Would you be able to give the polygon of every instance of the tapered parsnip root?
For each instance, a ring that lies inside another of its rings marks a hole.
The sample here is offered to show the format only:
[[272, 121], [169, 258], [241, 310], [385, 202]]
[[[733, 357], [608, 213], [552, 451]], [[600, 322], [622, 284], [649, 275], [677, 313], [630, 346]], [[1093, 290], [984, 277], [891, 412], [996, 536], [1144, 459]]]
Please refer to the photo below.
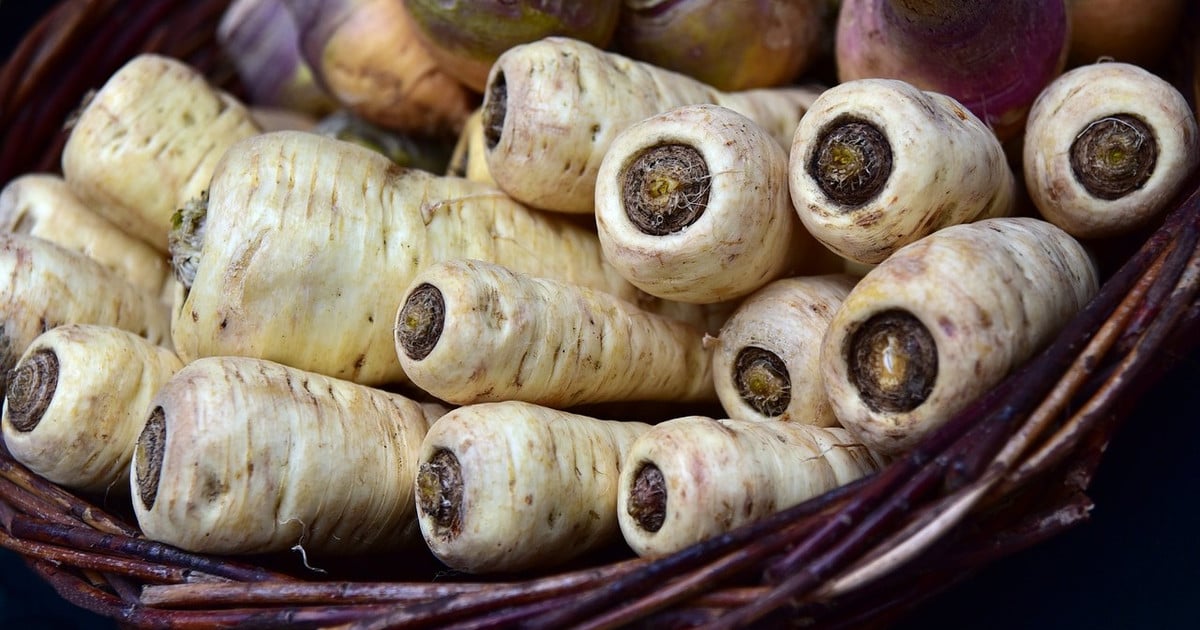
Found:
[[711, 353], [704, 346], [704, 331], [688, 324], [639, 310], [635, 305], [601, 291], [516, 272], [499, 265], [476, 260], [456, 259], [435, 263], [417, 274], [404, 297], [396, 317], [395, 344], [401, 366], [413, 383], [442, 400], [458, 404], [518, 400], [561, 408], [588, 403], [637, 400], [716, 401], [711, 372]]
[[747, 420], [782, 420], [822, 426], [834, 426], [838, 423], [829, 404], [820, 375], [820, 355], [821, 343], [835, 312], [858, 279], [848, 275], [834, 275], [784, 278], [768, 284], [743, 300], [714, 340], [713, 373], [717, 394], [728, 417]]
[[661, 301], [647, 296], [627, 282], [604, 259], [596, 233], [522, 206], [497, 189], [480, 183], [398, 167], [384, 156], [355, 144], [301, 132], [277, 132], [248, 139], [232, 147], [216, 170], [206, 207], [196, 208], [195, 220], [180, 220], [173, 259], [195, 262], [195, 274], [182, 274], [186, 295], [174, 316], [172, 334], [177, 351], [184, 360], [216, 355], [254, 356], [364, 384], [396, 383], [405, 380], [393, 343], [393, 324], [405, 290], [419, 269], [439, 260], [470, 258], [487, 260], [516, 270], [607, 291], [645, 307], [717, 330], [708, 319], [719, 309]]
[[213, 87], [200, 72], [177, 60], [153, 54], [140, 54], [122, 66], [84, 106], [63, 149], [62, 164], [65, 180], [87, 206], [128, 232], [165, 253], [172, 214], [188, 200], [206, 190], [216, 162], [232, 143], [260, 132], [248, 109], [232, 96]]
[[902, 453], [972, 400], [1000, 381], [1007, 373], [1041, 348], [1098, 290], [1098, 272], [1084, 248], [1064, 231], [1043, 220], [1025, 217], [992, 219], [946, 228], [896, 252], [859, 281], [838, 310], [823, 341], [821, 355], [822, 374], [829, 399], [841, 424], [868, 446], [887, 456]]
[[618, 134], [601, 162], [596, 185], [595, 209], [597, 230], [606, 257], [633, 285], [662, 298], [693, 303], [710, 303], [736, 299], [785, 274], [813, 273], [828, 253], [801, 225], [788, 196], [788, 154], [760, 125], [728, 108], [706, 104], [682, 106], [637, 122]]
[[466, 120], [454, 148], [447, 171], [448, 175], [467, 179], [495, 186], [496, 182], [491, 176], [486, 160], [485, 145], [482, 122], [482, 109], [476, 109]]
[[0, 190], [0, 230], [23, 233], [51, 241], [65, 248], [77, 251], [100, 263], [134, 285], [152, 294], [164, 295], [171, 270], [164, 255], [158, 250], [124, 231], [86, 206], [70, 189], [62, 177], [46, 173], [24, 174], [13, 179]]
[[798, 122], [821, 89], [816, 87], [767, 88], [737, 92], [721, 92], [694, 79], [599, 49], [581, 41], [551, 37], [508, 49], [493, 65], [484, 94], [483, 123], [488, 166], [498, 185], [516, 199], [534, 207], [563, 212], [584, 213], [593, 212], [596, 178], [600, 163], [616, 135], [629, 126], [648, 117], [686, 104], [713, 103], [730, 108], [752, 119], [786, 147]]
[[1148, 71], [1127, 63], [1108, 62], [1079, 67], [1062, 75], [1045, 89], [1031, 110], [1024, 143], [1024, 172], [1030, 196], [1043, 217], [1079, 238], [1110, 236], [1131, 231], [1163, 212], [1200, 160], [1200, 131], [1188, 102], [1174, 86]]
[[188, 364], [165, 383], [154, 398], [134, 452], [130, 482], [138, 524], [148, 538], [197, 552], [234, 554], [282, 551], [298, 545], [308, 554], [348, 554], [404, 547], [415, 540], [417, 532], [413, 491], [420, 445], [430, 424], [446, 410], [438, 405], [421, 404], [399, 395], [257, 359], [241, 357], [209, 357]]
[[169, 340], [169, 312], [159, 298], [130, 284], [92, 259], [43, 239], [19, 233], [0, 233], [0, 276], [8, 279], [0, 295], [0, 392], [4, 391], [3, 380], [37, 336], [59, 325], [73, 323], [108, 325], [133, 332], [156, 344]]
[[616, 511], [617, 479], [628, 447], [651, 426], [642, 422], [603, 420], [516, 401], [470, 405], [452, 410], [433, 424], [423, 442], [416, 487], [418, 520], [427, 545], [439, 559], [452, 568], [472, 573], [515, 571], [550, 567], [619, 539]]
[[661, 422], [637, 438], [629, 449], [621, 469], [617, 499], [617, 518], [624, 540], [641, 556], [663, 556], [759, 519], [850, 482], [877, 470], [884, 462], [839, 427], [821, 427], [793, 422], [767, 422], [688, 416]]
[[790, 190], [795, 209], [811, 234], [837, 254], [860, 263], [878, 263], [900, 247], [946, 226], [1014, 213], [1015, 180], [999, 141], [981, 121], [949, 96], [920, 90], [900, 80], [863, 79], [840, 84], [822, 94], [796, 128], [790, 155]]
[[184, 365], [172, 351], [130, 332], [107, 326], [66, 324], [45, 332], [34, 340], [10, 374], [4, 405], [2, 427], [5, 443], [12, 456], [34, 472], [55, 483], [86, 492], [127, 493], [130, 457], [149, 410], [149, 401], [163, 383]]

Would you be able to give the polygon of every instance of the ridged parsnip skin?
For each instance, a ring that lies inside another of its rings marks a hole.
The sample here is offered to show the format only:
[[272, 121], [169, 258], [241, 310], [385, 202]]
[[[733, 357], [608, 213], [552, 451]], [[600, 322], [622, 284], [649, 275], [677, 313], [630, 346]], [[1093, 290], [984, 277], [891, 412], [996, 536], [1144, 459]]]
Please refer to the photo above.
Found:
[[[595, 206], [597, 230], [606, 258], [633, 284], [652, 295], [682, 302], [711, 303], [740, 298], [774, 279], [797, 270], [801, 260], [825, 249], [802, 228], [788, 194], [788, 154], [760, 125], [728, 108], [707, 104], [682, 106], [635, 123], [617, 135], [601, 161], [596, 184]], [[655, 202], [669, 193], [660, 192], [663, 187], [693, 190], [699, 180], [708, 191], [700, 214], [693, 222], [667, 234], [660, 234], [657, 226], [639, 227], [637, 209], [643, 196], [627, 188], [631, 185], [645, 189]], [[696, 170], [680, 178], [663, 165], [638, 178], [630, 174], [639, 172], [648, 152], [676, 146], [691, 147], [702, 157], [705, 171]]]
[[[704, 347], [704, 331], [688, 324], [640, 310], [635, 305], [601, 291], [516, 272], [503, 266], [476, 260], [456, 259], [435, 263], [417, 274], [406, 293], [396, 318], [396, 352], [403, 369], [415, 385], [443, 400], [457, 404], [519, 400], [560, 408], [588, 403], [648, 400], [681, 401], [717, 401], [711, 375], [711, 352]], [[436, 342], [429, 354], [415, 361], [400, 339], [410, 328], [405, 307], [414, 291], [427, 284], [439, 289], [444, 303], [444, 323]]]
[[[767, 422], [688, 416], [663, 421], [641, 435], [630, 447], [621, 470], [617, 498], [618, 523], [624, 539], [639, 556], [662, 556], [721, 534], [851, 482], [878, 469], [884, 462], [839, 427], [822, 427], [792, 422]], [[629, 512], [635, 479], [647, 464], [661, 471], [666, 497], [662, 525], [655, 531], [645, 530]]]
[[702, 318], [710, 313], [650, 298], [628, 283], [605, 261], [595, 233], [522, 206], [497, 189], [480, 183], [398, 167], [384, 156], [359, 145], [313, 134], [283, 131], [250, 138], [232, 147], [214, 173], [195, 279], [174, 316], [172, 334], [177, 352], [186, 360], [215, 355], [253, 356], [369, 385], [404, 382], [392, 339], [394, 321], [402, 296], [417, 271], [434, 261], [456, 258], [484, 259], [521, 271], [605, 290], [650, 308]]
[[[352, 554], [401, 548], [415, 541], [417, 533], [413, 487], [420, 445], [430, 425], [446, 410], [438, 405], [418, 403], [403, 396], [258, 359], [242, 357], [208, 357], [189, 363], [165, 384], [151, 402], [146, 430], [161, 416], [161, 466], [156, 480], [149, 462], [152, 450], [144, 432], [134, 453], [130, 483], [137, 522], [147, 537], [195, 552], [236, 554], [281, 551], [300, 545], [309, 554]], [[141, 486], [156, 483], [157, 491], [151, 504], [141, 495]]]
[[547, 567], [564, 562], [619, 538], [616, 513], [617, 483], [624, 457], [633, 441], [651, 426], [635, 421], [604, 420], [516, 401], [470, 405], [454, 409], [434, 423], [421, 446], [422, 470], [439, 450], [453, 454], [461, 470], [462, 494], [458, 522], [452, 526], [442, 525], [418, 503], [418, 520], [428, 548], [443, 562], [452, 568], [471, 573], [514, 571]]
[[[836, 311], [857, 280], [848, 274], [781, 278], [768, 284], [745, 298], [724, 325], [715, 341], [712, 368], [716, 390], [721, 404], [728, 417], [736, 419], [790, 421], [821, 426], [837, 426], [838, 422], [828, 401], [820, 374], [821, 342]], [[769, 383], [756, 382], [753, 372], [740, 365], [739, 357], [748, 348], [769, 352], [775, 356], [786, 370], [787, 382], [786, 403], [778, 413], [763, 413], [774, 406], [759, 397], [772, 394]], [[738, 384], [740, 379], [748, 385], [744, 394]], [[736, 378], [737, 370], [745, 370], [743, 379]], [[753, 405], [746, 396], [759, 401]]]
[[[856, 285], [837, 312], [822, 345], [822, 374], [829, 399], [841, 424], [871, 448], [885, 455], [901, 454], [1047, 344], [1057, 332], [1099, 290], [1097, 267], [1081, 244], [1053, 224], [1031, 217], [990, 219], [944, 229], [902, 249], [870, 271]], [[898, 310], [912, 314], [929, 332], [936, 347], [936, 377], [925, 400], [908, 411], [874, 410], [850, 380], [849, 343], [856, 330], [876, 314]]]
[[0, 278], [7, 279], [0, 297], [0, 392], [8, 372], [38, 335], [62, 324], [85, 323], [115, 326], [139, 334], [155, 344], [167, 343], [170, 317], [167, 307], [157, 296], [137, 288], [88, 257], [45, 240], [20, 233], [0, 233]]
[[62, 177], [48, 173], [30, 173], [13, 179], [0, 190], [0, 230], [24, 233], [47, 240], [96, 260], [134, 285], [153, 294], [163, 295], [172, 272], [163, 253], [124, 231], [86, 206], [70, 189]]
[[[498, 185], [518, 200], [535, 207], [561, 212], [584, 213], [593, 212], [596, 178], [600, 163], [616, 135], [636, 122], [681, 105], [700, 103], [720, 104], [749, 117], [786, 147], [798, 122], [821, 89], [814, 86], [794, 86], [723, 93], [693, 78], [596, 48], [584, 42], [558, 37], [550, 37], [508, 49], [493, 64], [483, 102], [485, 135], [489, 131], [489, 106], [502, 116], [498, 138], [488, 138], [487, 164]], [[497, 100], [497, 89], [503, 84], [504, 104]]]
[[65, 324], [39, 335], [27, 349], [12, 374], [19, 374], [25, 369], [40, 369], [33, 357], [45, 352], [52, 353], [56, 360], [57, 385], [45, 392], [52, 395], [32, 429], [21, 430], [22, 420], [14, 424], [9, 401], [24, 381], [19, 377], [12, 381], [4, 404], [2, 427], [5, 443], [12, 456], [34, 472], [55, 483], [86, 492], [123, 494], [128, 492], [129, 465], [135, 443], [145, 421], [151, 398], [166, 380], [184, 365], [171, 350], [130, 332], [113, 327], [81, 324]]
[[[946, 226], [992, 217], [1009, 216], [1015, 211], [1015, 179], [998, 139], [978, 118], [948, 96], [918, 89], [902, 81], [890, 79], [862, 79], [845, 82], [823, 92], [796, 127], [790, 154], [790, 191], [795, 209], [811, 234], [840, 256], [862, 263], [876, 264], [900, 247]], [[850, 117], [876, 126], [891, 146], [891, 172], [879, 191], [860, 205], [846, 205], [826, 195], [809, 169], [826, 129]]]
[[225, 150], [236, 141], [260, 132], [247, 108], [232, 96], [212, 86], [201, 73], [177, 59], [146, 53], [136, 56], [115, 72], [86, 104], [71, 131], [63, 151], [62, 169], [69, 186], [89, 208], [161, 251], [167, 252], [167, 236], [174, 211], [206, 189], [213, 170]]
[[[1028, 121], [1023, 151], [1024, 172], [1030, 196], [1043, 217], [1078, 238], [1091, 238], [1116, 235], [1134, 230], [1165, 210], [1200, 160], [1200, 134], [1195, 116], [1181, 93], [1165, 80], [1138, 66], [1116, 62], [1102, 62], [1070, 70], [1050, 84], [1035, 101]], [[1077, 179], [1072, 164], [1072, 148], [1079, 136], [1096, 124], [1119, 115], [1133, 116], [1147, 126], [1157, 147], [1157, 157], [1147, 180], [1123, 196], [1107, 199], [1094, 195]]]

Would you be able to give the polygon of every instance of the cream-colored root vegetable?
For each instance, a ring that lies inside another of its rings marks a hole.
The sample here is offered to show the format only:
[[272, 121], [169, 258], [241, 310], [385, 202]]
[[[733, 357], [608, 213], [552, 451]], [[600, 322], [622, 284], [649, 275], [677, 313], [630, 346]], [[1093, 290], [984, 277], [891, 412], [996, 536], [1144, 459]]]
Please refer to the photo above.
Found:
[[29, 234], [81, 253], [95, 260], [136, 286], [154, 294], [165, 294], [167, 282], [171, 274], [167, 259], [161, 252], [126, 232], [90, 209], [72, 192], [62, 177], [47, 173], [31, 173], [14, 178], [0, 192], [0, 230]]
[[173, 212], [207, 188], [214, 167], [226, 149], [236, 141], [260, 132], [248, 109], [230, 95], [212, 86], [200, 72], [180, 61], [146, 52], [133, 58], [112, 75], [82, 109], [63, 150], [62, 165], [65, 180], [86, 205], [124, 230], [165, 253]]
[[782, 278], [766, 285], [743, 300], [722, 328], [718, 337], [713, 340], [713, 377], [719, 400], [728, 417], [747, 420], [781, 420], [823, 426], [836, 426], [838, 422], [828, 401], [820, 374], [821, 343], [835, 312], [858, 279], [848, 275], [831, 275]]
[[635, 305], [598, 290], [516, 272], [500, 265], [475, 260], [455, 259], [436, 263], [418, 272], [403, 298], [395, 320], [395, 346], [402, 368], [414, 384], [441, 399], [456, 404], [518, 400], [561, 408], [596, 402], [651, 400], [694, 402], [716, 400], [711, 373], [711, 353], [705, 347], [703, 329], [639, 309]]
[[91, 258], [42, 239], [19, 233], [0, 233], [0, 273], [7, 281], [0, 293], [0, 392], [4, 391], [4, 378], [37, 336], [59, 325], [71, 323], [86, 323], [112, 326], [133, 332], [156, 344], [166, 343], [169, 339], [169, 311], [160, 298], [132, 285]]
[[983, 122], [951, 97], [918, 89], [910, 84], [895, 79], [860, 79], [839, 84], [823, 93], [796, 127], [789, 158], [791, 196], [795, 209], [811, 234], [837, 254], [860, 263], [878, 263], [898, 248], [946, 226], [987, 218], [1011, 215], [1015, 209], [1015, 179], [999, 140]]
[[822, 263], [833, 266], [832, 255], [809, 235], [799, 221], [788, 194], [788, 153], [760, 126], [737, 112], [717, 105], [701, 104], [679, 107], [635, 123], [617, 135], [600, 164], [595, 195], [596, 225], [605, 256], [632, 284], [655, 296], [684, 302], [709, 303], [738, 299], [776, 278], [797, 273], [819, 273]]
[[482, 121], [482, 109], [476, 109], [466, 120], [453, 150], [449, 163], [447, 174], [495, 186], [496, 182], [491, 176], [486, 160]]
[[64, 324], [37, 336], [10, 373], [3, 409], [2, 431], [9, 453], [32, 471], [58, 484], [85, 492], [127, 494], [129, 465], [135, 443], [146, 419], [151, 397], [183, 364], [172, 351], [125, 330], [108, 326]]
[[471, 573], [503, 572], [542, 568], [561, 563], [619, 539], [616, 507], [619, 472], [629, 446], [651, 426], [640, 422], [599, 419], [516, 401], [464, 406], [450, 411], [431, 427], [422, 445], [416, 488], [418, 520], [427, 545], [440, 560], [452, 568]]
[[1058, 227], [1034, 217], [992, 219], [946, 228], [898, 251], [861, 279], [837, 311], [822, 344], [821, 370], [829, 400], [841, 424], [870, 447], [885, 455], [901, 454], [1039, 350], [1098, 290], [1098, 271], [1082, 245]]
[[627, 452], [620, 474], [617, 499], [617, 516], [622, 535], [631, 548], [640, 556], [662, 556], [760, 519], [872, 473], [883, 465], [882, 460], [839, 427], [822, 427], [792, 422], [768, 422], [688, 416], [660, 422], [637, 438]]
[[365, 384], [396, 383], [405, 380], [393, 343], [393, 325], [403, 294], [418, 270], [436, 261], [457, 258], [484, 259], [513, 269], [607, 291], [652, 310], [691, 319], [708, 331], [720, 328], [707, 320], [717, 310], [658, 300], [638, 291], [604, 260], [596, 233], [518, 204], [498, 189], [476, 182], [397, 167], [383, 155], [351, 143], [301, 132], [277, 132], [248, 139], [232, 147], [216, 170], [207, 204], [193, 204], [173, 235], [173, 257], [187, 290], [174, 316], [172, 334], [176, 349], [185, 360], [214, 355], [255, 356]]
[[489, 76], [482, 105], [487, 164], [498, 185], [518, 200], [535, 207], [562, 212], [585, 213], [593, 212], [596, 178], [600, 163], [615, 137], [628, 126], [656, 114], [687, 104], [712, 103], [733, 109], [758, 123], [783, 146], [788, 146], [797, 123], [822, 89], [813, 85], [722, 92], [695, 79], [606, 51], [580, 41], [557, 36], [510, 48], [497, 59]]
[[309, 555], [351, 554], [402, 548], [417, 540], [414, 487], [420, 445], [431, 423], [446, 411], [440, 405], [418, 403], [403, 396], [258, 359], [239, 357], [208, 357], [189, 363], [166, 382], [151, 402], [145, 425], [136, 443], [129, 482], [138, 524], [147, 537], [195, 552], [229, 554], [276, 552], [300, 546]]
[[1030, 196], [1043, 217], [1079, 239], [1112, 236], [1139, 228], [1164, 211], [1200, 161], [1200, 131], [1188, 102], [1173, 85], [1139, 66], [1116, 62], [1103, 62], [1077, 68], [1060, 76], [1044, 90], [1031, 108], [1023, 148], [1023, 167]]

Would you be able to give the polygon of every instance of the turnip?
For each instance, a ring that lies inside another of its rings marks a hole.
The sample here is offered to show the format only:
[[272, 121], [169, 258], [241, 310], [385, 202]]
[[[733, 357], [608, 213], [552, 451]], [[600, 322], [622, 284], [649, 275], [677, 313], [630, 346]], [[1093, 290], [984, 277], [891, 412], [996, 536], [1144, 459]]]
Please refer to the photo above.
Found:
[[1068, 64], [1074, 66], [1094, 63], [1103, 59], [1111, 59], [1149, 68], [1158, 63], [1173, 43], [1183, 21], [1187, 0], [1067, 0], [1066, 4], [1070, 23], [1070, 34]]
[[446, 410], [438, 405], [418, 403], [403, 396], [253, 358], [211, 357], [192, 361], [166, 382], [154, 398], [134, 451], [130, 481], [136, 519], [146, 537], [200, 553], [237, 554], [282, 551], [298, 546], [309, 554], [347, 554], [406, 547], [417, 539], [414, 486], [420, 444], [430, 424]]
[[393, 130], [421, 135], [444, 136], [456, 133], [477, 101], [468, 89], [441, 69], [426, 47], [420, 42], [417, 28], [401, 0], [280, 0], [293, 17], [298, 33], [301, 54], [313, 71], [320, 85], [340, 103], [365, 119]]
[[128, 490], [129, 464], [136, 441], [146, 419], [151, 397], [183, 364], [172, 351], [135, 334], [114, 327], [82, 324], [63, 324], [36, 337], [11, 372], [3, 408], [2, 427], [5, 445], [14, 458], [36, 473], [58, 484], [85, 492], [125, 494]]
[[875, 77], [901, 79], [925, 90], [943, 93], [959, 101], [1004, 140], [1018, 136], [1023, 129], [1026, 113], [1041, 89], [1062, 71], [1067, 57], [1069, 24], [1064, 0], [1014, 0], [984, 2], [977, 0], [842, 0], [836, 35], [836, 57], [839, 82]]
[[837, 309], [857, 280], [848, 274], [783, 278], [768, 284], [745, 298], [723, 326], [718, 337], [714, 339], [713, 374], [718, 397], [729, 418], [791, 421], [822, 426], [834, 426], [838, 424], [827, 398], [820, 374], [820, 356], [821, 342]]
[[230, 144], [260, 132], [246, 107], [230, 95], [213, 87], [201, 73], [180, 61], [149, 53], [134, 57], [113, 74], [83, 108], [71, 130], [62, 154], [62, 171], [70, 187], [90, 209], [163, 252], [167, 252], [167, 235], [174, 211], [207, 188], [215, 164]]
[[949, 225], [1012, 214], [1015, 207], [1015, 178], [1000, 143], [978, 118], [947, 95], [921, 90], [903, 81], [888, 79], [859, 79], [830, 88], [818, 98], [796, 128], [789, 158], [791, 200], [809, 233], [836, 253], [859, 263], [876, 264], [902, 246]]
[[1078, 238], [1114, 236], [1141, 227], [1168, 207], [1200, 160], [1200, 131], [1188, 102], [1174, 86], [1143, 68], [1118, 61], [1086, 65], [1069, 71], [1050, 84], [1034, 104], [1030, 113], [1023, 151], [1024, 172], [1029, 194], [1042, 216]]
[[53, 242], [65, 248], [77, 251], [98, 262], [135, 286], [155, 295], [166, 295], [170, 270], [166, 257], [158, 250], [130, 235], [86, 206], [70, 189], [61, 176], [45, 173], [31, 173], [14, 178], [0, 190], [0, 231], [24, 233]]
[[255, 356], [340, 378], [373, 385], [405, 381], [393, 342], [393, 326], [403, 295], [418, 270], [441, 259], [468, 258], [487, 260], [516, 270], [607, 291], [646, 308], [692, 320], [705, 331], [720, 328], [707, 320], [717, 310], [652, 299], [624, 280], [604, 259], [596, 233], [518, 204], [502, 192], [485, 184], [399, 167], [380, 154], [352, 143], [302, 132], [277, 132], [248, 139], [232, 147], [215, 171], [208, 202], [189, 205], [173, 233], [173, 250], [184, 292], [173, 318], [172, 335], [176, 350], [186, 360], [213, 355]]
[[661, 422], [639, 436], [628, 449], [619, 476], [616, 513], [622, 535], [631, 548], [641, 556], [661, 556], [718, 535], [858, 479], [878, 469], [883, 461], [839, 427], [821, 427], [793, 422], [768, 422], [687, 416]]
[[37, 336], [59, 325], [71, 323], [87, 323], [113, 326], [139, 334], [157, 345], [168, 341], [170, 316], [166, 305], [155, 295], [134, 286], [85, 255], [33, 236], [17, 233], [0, 233], [0, 276], [7, 279], [0, 296], [0, 392], [5, 391], [4, 382], [10, 370]]
[[945, 228], [903, 248], [871, 270], [853, 288], [835, 314], [821, 345], [821, 373], [831, 405], [840, 423], [867, 446], [887, 456], [902, 453], [1048, 343], [1061, 326], [1097, 292], [1099, 281], [1095, 264], [1081, 244], [1061, 229], [1038, 218], [1017, 217], [991, 219]]
[[561, 212], [592, 213], [598, 167], [615, 136], [630, 125], [658, 113], [686, 104], [713, 103], [728, 107], [752, 119], [786, 147], [799, 120], [821, 89], [814, 86], [798, 86], [729, 92], [720, 91], [697, 80], [567, 38], [552, 37], [510, 48], [497, 59], [490, 73], [482, 107], [487, 163], [498, 185], [516, 199], [534, 207]]
[[730, 2], [719, 0], [625, 0], [614, 39], [613, 49], [627, 56], [694, 77], [721, 90], [740, 90], [784, 85], [794, 80], [810, 67], [822, 51], [826, 38], [825, 2], [821, 0], [775, 0], [748, 2]]
[[708, 104], [682, 106], [637, 122], [618, 134], [602, 160], [597, 176], [595, 206], [597, 231], [606, 257], [632, 284], [653, 295], [667, 299], [695, 303], [713, 303], [740, 298], [776, 278], [793, 273], [816, 273], [828, 253], [802, 227], [789, 198], [788, 154], [760, 125], [730, 109]]
[[553, 566], [619, 539], [616, 507], [618, 478], [627, 448], [651, 425], [632, 421], [603, 420], [515, 401], [469, 405], [452, 410], [434, 423], [423, 441], [416, 487], [418, 520], [427, 545], [440, 560], [452, 568], [472, 573], [516, 571]]
[[396, 317], [395, 344], [401, 367], [413, 383], [442, 400], [458, 404], [520, 400], [560, 408], [595, 402], [651, 400], [682, 401], [717, 401], [710, 370], [711, 354], [704, 346], [704, 331], [686, 323], [642, 311], [633, 304], [597, 290], [515, 272], [500, 265], [457, 258], [433, 264], [417, 273], [404, 297]]

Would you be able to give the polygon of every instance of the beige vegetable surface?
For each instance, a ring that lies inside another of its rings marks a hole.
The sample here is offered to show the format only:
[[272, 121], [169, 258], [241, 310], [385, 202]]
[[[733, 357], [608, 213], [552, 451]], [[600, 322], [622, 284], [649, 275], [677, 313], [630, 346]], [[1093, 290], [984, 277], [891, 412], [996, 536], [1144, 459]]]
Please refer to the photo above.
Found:
[[627, 448], [651, 425], [629, 421], [603, 420], [516, 401], [463, 406], [449, 412], [433, 424], [423, 443], [417, 480], [417, 512], [424, 539], [434, 554], [450, 567], [472, 573], [512, 571], [552, 567], [620, 538], [616, 514], [617, 480]]
[[822, 374], [829, 399], [841, 424], [868, 446], [887, 456], [904, 452], [1049, 342], [1058, 329], [1096, 293], [1099, 282], [1096, 267], [1082, 246], [1062, 230], [1040, 219], [1022, 217], [992, 219], [946, 228], [896, 252], [860, 280], [837, 311], [822, 344]]
[[134, 452], [130, 482], [138, 524], [148, 538], [200, 553], [240, 554], [282, 551], [298, 546], [309, 554], [348, 554], [405, 547], [416, 539], [414, 484], [419, 449], [429, 425], [446, 410], [438, 405], [421, 404], [399, 395], [262, 360], [242, 357], [209, 357], [189, 363], [165, 383], [154, 398]]

